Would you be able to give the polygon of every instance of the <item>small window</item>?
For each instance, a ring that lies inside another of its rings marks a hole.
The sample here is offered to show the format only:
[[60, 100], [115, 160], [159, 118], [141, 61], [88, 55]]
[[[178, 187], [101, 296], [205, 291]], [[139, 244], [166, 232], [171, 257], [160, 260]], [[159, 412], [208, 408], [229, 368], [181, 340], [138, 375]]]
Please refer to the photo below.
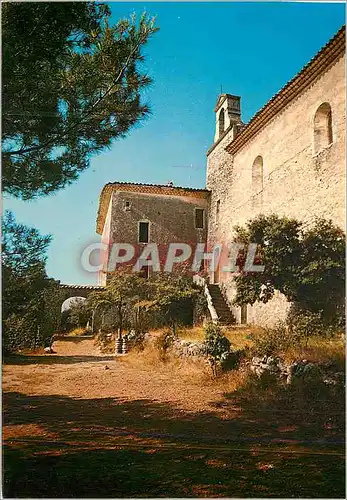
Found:
[[216, 205], [216, 222], [218, 225], [219, 220], [220, 208], [220, 200], [217, 200]]
[[147, 222], [139, 222], [139, 243], [148, 243], [149, 239], [149, 223]]
[[263, 202], [263, 193], [262, 195], [263, 187], [263, 159], [261, 156], [257, 156], [253, 163], [252, 168], [252, 208], [256, 211], [262, 210]]
[[124, 210], [126, 211], [130, 211], [131, 207], [131, 202], [129, 201], [125, 201], [124, 206]]
[[224, 111], [222, 108], [219, 114], [219, 118], [218, 122], [219, 126], [219, 137], [221, 137], [224, 132], [225, 126], [225, 116]]
[[326, 102], [320, 105], [315, 114], [314, 121], [314, 154], [318, 154], [322, 150], [328, 146], [333, 142], [332, 123], [332, 114], [330, 104]]
[[195, 228], [199, 229], [203, 229], [204, 227], [204, 209], [195, 209]]
[[254, 196], [261, 192], [263, 189], [263, 159], [261, 156], [257, 156], [253, 163], [252, 170], [252, 195]]

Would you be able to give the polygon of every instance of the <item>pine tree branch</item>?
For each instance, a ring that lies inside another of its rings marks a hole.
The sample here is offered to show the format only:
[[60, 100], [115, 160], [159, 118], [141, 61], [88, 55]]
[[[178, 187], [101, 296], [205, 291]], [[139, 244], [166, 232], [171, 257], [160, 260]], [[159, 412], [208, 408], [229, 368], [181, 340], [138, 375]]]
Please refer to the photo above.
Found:
[[115, 81], [97, 101], [92, 105], [90, 110], [78, 121], [67, 128], [66, 130], [47, 141], [43, 144], [38, 146], [33, 146], [29, 147], [29, 148], [3, 152], [3, 156], [23, 155], [34, 151], [38, 151], [46, 148], [58, 140], [63, 138], [73, 130], [79, 126], [92, 114], [94, 110], [109, 94], [113, 89], [121, 80], [132, 59], [133, 56], [140, 47], [145, 40], [147, 36], [143, 36], [138, 42], [132, 50], [126, 60]]

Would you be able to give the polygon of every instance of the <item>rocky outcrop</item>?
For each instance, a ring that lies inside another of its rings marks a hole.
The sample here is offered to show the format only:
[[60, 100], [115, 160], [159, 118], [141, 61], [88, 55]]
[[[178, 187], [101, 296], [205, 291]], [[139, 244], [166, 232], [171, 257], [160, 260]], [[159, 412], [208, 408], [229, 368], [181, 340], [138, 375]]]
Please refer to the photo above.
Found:
[[206, 356], [206, 350], [204, 344], [195, 342], [183, 341], [179, 339], [175, 339], [172, 345], [171, 349], [173, 353], [177, 356], [183, 357], [188, 356]]
[[305, 381], [312, 380], [316, 380], [321, 381], [326, 384], [334, 386], [339, 385], [344, 385], [345, 381], [345, 373], [338, 371], [333, 363], [316, 363], [310, 362], [305, 359], [292, 362], [294, 363], [286, 364], [279, 358], [271, 356], [265, 356], [263, 357], [253, 357], [250, 363], [250, 370], [260, 378], [266, 373], [271, 374], [288, 384], [292, 384], [295, 379], [301, 379]]

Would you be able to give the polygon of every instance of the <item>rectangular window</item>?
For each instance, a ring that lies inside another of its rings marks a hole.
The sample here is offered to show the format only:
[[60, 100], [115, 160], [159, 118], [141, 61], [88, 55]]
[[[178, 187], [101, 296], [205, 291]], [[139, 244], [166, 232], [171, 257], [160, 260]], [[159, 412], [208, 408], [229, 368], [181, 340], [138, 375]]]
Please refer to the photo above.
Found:
[[131, 207], [131, 202], [129, 201], [125, 201], [124, 207], [125, 211], [130, 211]]
[[195, 228], [199, 229], [203, 229], [204, 227], [204, 209], [195, 209]]
[[216, 222], [218, 225], [219, 220], [220, 206], [220, 200], [217, 200], [216, 207]]
[[148, 243], [149, 239], [149, 223], [147, 222], [139, 222], [139, 243]]

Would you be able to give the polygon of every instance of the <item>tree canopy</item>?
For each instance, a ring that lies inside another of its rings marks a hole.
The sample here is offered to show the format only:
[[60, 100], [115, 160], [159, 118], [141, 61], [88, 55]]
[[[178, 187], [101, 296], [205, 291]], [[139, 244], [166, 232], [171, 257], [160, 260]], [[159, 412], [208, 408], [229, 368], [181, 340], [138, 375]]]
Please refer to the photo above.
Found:
[[265, 269], [263, 273], [250, 273], [242, 271], [236, 278], [237, 291], [235, 301], [238, 305], [260, 301], [265, 303], [273, 297], [275, 290], [284, 294], [288, 300], [313, 313], [321, 313], [327, 318], [342, 314], [345, 294], [345, 237], [344, 232], [330, 221], [322, 219], [318, 219], [309, 227], [294, 219], [273, 215], [267, 216], [261, 215], [247, 223], [245, 227], [235, 227], [236, 235], [234, 240], [244, 243], [257, 243], [259, 250], [259, 258]]
[[140, 328], [147, 327], [149, 322], [151, 326], [156, 325], [160, 326], [164, 324], [169, 325], [174, 328], [176, 324], [189, 322], [193, 320], [193, 308], [197, 299], [202, 293], [200, 288], [193, 282], [192, 277], [179, 272], [171, 273], [154, 272], [146, 279], [142, 277], [140, 273], [133, 273], [131, 269], [123, 268], [110, 273], [110, 277], [106, 286], [105, 290], [90, 294], [87, 301], [91, 308], [100, 312], [109, 312], [120, 330], [126, 325], [133, 328]]
[[3, 329], [3, 344], [5, 351], [11, 351], [24, 346], [30, 347], [43, 343], [45, 338], [49, 337], [57, 325], [60, 316], [51, 299], [57, 291], [58, 285], [56, 281], [47, 277], [45, 269], [46, 253], [51, 237], [40, 235], [39, 230], [17, 223], [11, 212], [6, 211], [3, 217], [2, 226], [2, 262], [3, 292], [2, 297]]
[[123, 19], [111, 26], [109, 22], [110, 12], [106, 5], [93, 2], [7, 2], [2, 5], [3, 89], [3, 143], [2, 162], [4, 191], [19, 198], [30, 199], [51, 193], [73, 182], [89, 165], [91, 155], [100, 153], [109, 147], [114, 139], [124, 137], [131, 128], [149, 115], [149, 106], [141, 101], [141, 93], [152, 83], [141, 64], [144, 60], [142, 53], [143, 47], [157, 30], [153, 20], [145, 14], [137, 21], [134, 15], [129, 19]]

